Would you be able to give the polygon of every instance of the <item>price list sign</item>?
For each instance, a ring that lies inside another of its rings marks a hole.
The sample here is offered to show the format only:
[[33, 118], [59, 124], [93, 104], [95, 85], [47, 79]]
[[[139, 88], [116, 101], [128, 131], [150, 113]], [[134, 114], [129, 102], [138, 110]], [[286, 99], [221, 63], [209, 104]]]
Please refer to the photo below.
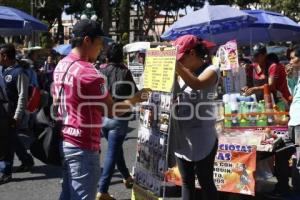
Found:
[[147, 88], [151, 88], [153, 91], [170, 92], [172, 91], [174, 81], [176, 58], [176, 52], [177, 52], [175, 47], [170, 47], [162, 49], [158, 48], [152, 48], [147, 51], [146, 56], [146, 61], [144, 73], [144, 87]]

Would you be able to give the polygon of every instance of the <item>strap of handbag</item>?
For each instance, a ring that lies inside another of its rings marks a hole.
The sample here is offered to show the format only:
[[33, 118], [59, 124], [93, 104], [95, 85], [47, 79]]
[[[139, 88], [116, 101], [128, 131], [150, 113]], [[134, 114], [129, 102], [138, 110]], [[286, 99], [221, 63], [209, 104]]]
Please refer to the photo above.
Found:
[[61, 87], [58, 94], [58, 99], [57, 97], [54, 101], [53, 108], [53, 113], [57, 120], [58, 115], [56, 114], [58, 114], [58, 110], [61, 100], [62, 93], [64, 89], [64, 82], [67, 74], [72, 65], [76, 62], [80, 60], [79, 59], [77, 60], [76, 60], [72, 62], [71, 63], [65, 72], [62, 78], [61, 85], [60, 85]]

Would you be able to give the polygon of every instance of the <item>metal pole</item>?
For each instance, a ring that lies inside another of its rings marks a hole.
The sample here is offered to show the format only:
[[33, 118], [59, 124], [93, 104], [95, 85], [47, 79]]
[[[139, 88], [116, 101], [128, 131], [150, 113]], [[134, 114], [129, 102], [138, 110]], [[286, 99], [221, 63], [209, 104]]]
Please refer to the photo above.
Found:
[[[34, 18], [35, 16], [34, 13], [35, 15], [35, 10], [36, 0], [31, 0], [31, 14]], [[34, 31], [32, 31], [31, 38], [31, 42], [32, 46], [35, 46], [35, 35]]]

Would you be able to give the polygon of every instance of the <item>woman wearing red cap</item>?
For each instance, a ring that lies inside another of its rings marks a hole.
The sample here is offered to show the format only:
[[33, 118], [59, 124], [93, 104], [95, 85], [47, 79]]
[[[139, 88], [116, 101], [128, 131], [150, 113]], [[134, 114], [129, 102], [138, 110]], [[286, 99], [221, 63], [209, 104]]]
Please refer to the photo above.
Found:
[[214, 200], [218, 199], [218, 193], [213, 178], [213, 172], [214, 160], [218, 145], [217, 136], [215, 126], [214, 105], [211, 103], [215, 96], [216, 89], [219, 78], [219, 69], [212, 65], [206, 65], [209, 58], [208, 43], [200, 40], [196, 37], [191, 35], [186, 35], [177, 39], [174, 44], [178, 49], [176, 71], [178, 76], [178, 80], [176, 86], [178, 104], [177, 109], [177, 118], [176, 116], [173, 123], [175, 130], [180, 131], [174, 135], [175, 139], [174, 148], [176, 159], [182, 179], [182, 200], [191, 200], [195, 199], [195, 176], [196, 174], [203, 192], [204, 199]]

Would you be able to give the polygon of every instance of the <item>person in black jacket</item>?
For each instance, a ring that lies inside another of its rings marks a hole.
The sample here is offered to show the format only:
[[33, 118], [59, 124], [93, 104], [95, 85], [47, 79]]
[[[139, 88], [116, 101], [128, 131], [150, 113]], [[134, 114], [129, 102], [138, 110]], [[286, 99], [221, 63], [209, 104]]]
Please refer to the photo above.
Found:
[[[2, 79], [4, 80], [4, 85], [7, 98], [10, 104], [8, 112], [9, 126], [9, 133], [7, 139], [8, 146], [7, 146], [5, 154], [1, 161], [4, 162], [4, 168], [0, 169], [0, 184], [8, 182], [12, 179], [12, 171], [14, 156], [15, 151], [22, 163], [22, 164], [17, 171], [29, 171], [32, 166], [34, 165], [32, 157], [28, 154], [25, 148], [20, 139], [17, 135], [17, 129], [23, 124], [21, 124], [24, 117], [27, 103], [28, 95], [29, 80], [27, 75], [23, 67], [22, 67], [16, 62], [15, 57], [16, 53], [14, 45], [10, 44], [5, 44], [0, 46], [0, 67]], [[2, 126], [0, 128], [2, 131]]]
[[[117, 118], [104, 118], [103, 122], [102, 133], [108, 141], [108, 149], [106, 154], [104, 163], [103, 170], [100, 180], [99, 192], [96, 197], [100, 200], [113, 200], [114, 198], [109, 195], [108, 191], [111, 179], [116, 165], [118, 169], [122, 174], [124, 183], [127, 188], [131, 188], [133, 184], [133, 180], [126, 165], [122, 146], [127, 133], [129, 118], [131, 117], [131, 113], [127, 113]], [[115, 103], [120, 102], [134, 95], [138, 90], [131, 73], [129, 69], [123, 64], [123, 54], [122, 45], [114, 43], [115, 44], [110, 45], [107, 53], [108, 63], [100, 66], [100, 71], [107, 79], [107, 87]]]

